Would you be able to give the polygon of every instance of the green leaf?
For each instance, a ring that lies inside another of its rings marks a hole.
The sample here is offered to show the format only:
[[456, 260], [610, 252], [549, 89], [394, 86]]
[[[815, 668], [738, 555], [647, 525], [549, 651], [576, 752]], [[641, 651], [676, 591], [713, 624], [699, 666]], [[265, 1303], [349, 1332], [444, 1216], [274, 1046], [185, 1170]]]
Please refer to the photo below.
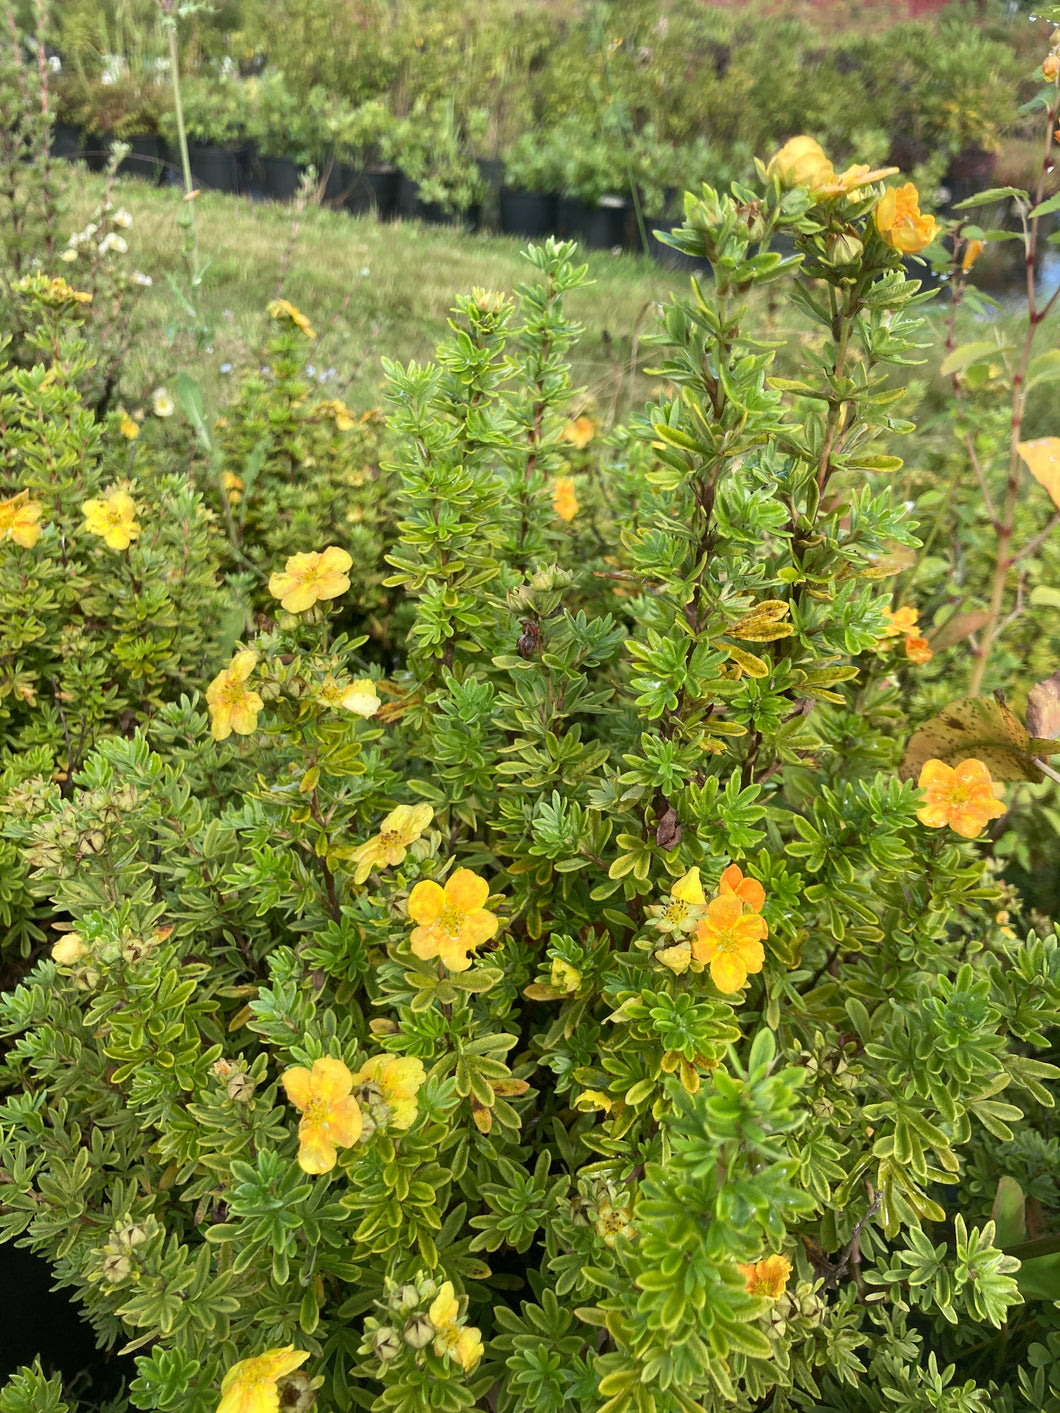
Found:
[[983, 206], [994, 204], [1004, 199], [1021, 198], [1025, 200], [1029, 199], [1027, 192], [1022, 189], [1008, 186], [1006, 187], [992, 188], [976, 194], [955, 205], [953, 209], [958, 211], [973, 209]]
[[1011, 351], [1012, 345], [999, 345], [995, 340], [984, 340], [962, 345], [955, 349], [942, 361], [939, 371], [943, 377], [962, 371], [975, 363], [989, 360], [1003, 353]]

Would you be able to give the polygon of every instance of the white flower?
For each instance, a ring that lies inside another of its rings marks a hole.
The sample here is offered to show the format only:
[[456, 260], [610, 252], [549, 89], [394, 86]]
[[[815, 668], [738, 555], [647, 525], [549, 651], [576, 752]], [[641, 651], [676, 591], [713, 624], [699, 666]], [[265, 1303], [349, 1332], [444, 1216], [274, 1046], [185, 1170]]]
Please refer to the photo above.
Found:
[[60, 259], [67, 263], [74, 263], [78, 258], [78, 252], [76, 248], [68, 248], [60, 254]]
[[133, 224], [133, 219], [130, 213], [123, 208], [119, 208], [111, 218], [113, 224], [122, 229], [129, 229]]
[[143, 287], [150, 287], [153, 282], [151, 277], [139, 271], [134, 271], [131, 277], [133, 283]]
[[99, 250], [100, 254], [105, 254], [109, 251], [113, 251], [119, 254], [125, 254], [128, 250], [128, 244], [123, 237], [111, 231], [99, 245]]
[[56, 55], [53, 55], [48, 57], [48, 67], [52, 73], [58, 73], [61, 71], [62, 65], [60, 58]]
[[167, 389], [160, 387], [155, 390], [152, 395], [152, 404], [155, 415], [161, 418], [167, 418], [173, 415], [175, 404]]

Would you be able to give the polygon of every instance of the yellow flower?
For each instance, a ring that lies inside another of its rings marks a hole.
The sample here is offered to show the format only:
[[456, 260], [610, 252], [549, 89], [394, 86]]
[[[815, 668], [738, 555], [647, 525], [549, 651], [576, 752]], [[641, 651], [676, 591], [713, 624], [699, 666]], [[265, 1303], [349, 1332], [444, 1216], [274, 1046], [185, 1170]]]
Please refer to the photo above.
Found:
[[560, 477], [553, 483], [553, 509], [558, 516], [568, 523], [574, 519], [580, 509], [575, 490], [575, 484], [573, 478], [567, 477]]
[[258, 714], [263, 708], [263, 701], [257, 692], [247, 689], [245, 683], [257, 662], [257, 655], [248, 649], [234, 655], [230, 665], [216, 676], [206, 690], [206, 701], [211, 717], [211, 734], [216, 741], [226, 740], [234, 730], [237, 735], [248, 735], [256, 731]]
[[131, 441], [135, 440], [138, 436], [140, 431], [140, 427], [134, 419], [126, 413], [123, 412], [120, 420], [119, 429], [122, 436]]
[[365, 718], [373, 716], [381, 709], [381, 703], [376, 691], [375, 683], [370, 679], [359, 679], [349, 682], [341, 682], [328, 674], [318, 691], [317, 697], [324, 705], [346, 709]]
[[311, 1070], [300, 1067], [290, 1068], [282, 1075], [282, 1083], [289, 1101], [304, 1114], [299, 1125], [299, 1166], [309, 1174], [324, 1174], [335, 1166], [337, 1148], [353, 1146], [362, 1133], [362, 1116], [357, 1100], [352, 1096], [353, 1076], [342, 1060], [323, 1058], [315, 1061]]
[[691, 950], [696, 960], [709, 965], [712, 979], [719, 991], [730, 995], [739, 991], [746, 982], [748, 974], [761, 972], [764, 962], [764, 952], [761, 941], [768, 933], [767, 923], [755, 912], [745, 912], [743, 901], [733, 893], [725, 893], [713, 900], [708, 907], [706, 916], [698, 923]]
[[435, 1330], [434, 1351], [439, 1357], [456, 1358], [466, 1372], [473, 1368], [481, 1356], [483, 1349], [480, 1331], [474, 1327], [458, 1325], [460, 1303], [455, 1294], [452, 1282], [447, 1280], [443, 1283], [429, 1309], [428, 1318]]
[[598, 1111], [606, 1114], [612, 1110], [612, 1100], [605, 1092], [593, 1090], [585, 1090], [580, 1094], [575, 1102], [574, 1107], [583, 1112], [589, 1112]]
[[75, 290], [61, 277], [49, 278], [40, 274], [32, 276], [25, 276], [18, 283], [18, 289], [31, 292], [45, 303], [57, 306], [67, 302], [86, 304], [93, 302], [93, 294]]
[[689, 967], [692, 955], [692, 949], [688, 940], [659, 950], [654, 954], [657, 960], [677, 975], [683, 974]]
[[51, 953], [52, 960], [61, 965], [72, 965], [77, 962], [84, 953], [85, 947], [83, 940], [77, 932], [69, 932], [54, 944]]
[[0, 541], [9, 538], [15, 543], [25, 548], [32, 548], [39, 538], [41, 531], [39, 521], [43, 508], [42, 504], [29, 499], [29, 490], [23, 490], [7, 500], [0, 500]]
[[907, 183], [901, 187], [886, 189], [876, 208], [875, 223], [883, 241], [905, 254], [915, 254], [922, 250], [935, 239], [939, 229], [933, 216], [920, 214], [919, 195], [915, 184]]
[[918, 610], [908, 605], [893, 611], [889, 608], [884, 608], [883, 613], [887, 623], [883, 631], [882, 639], [914, 634], [918, 623]]
[[481, 1334], [478, 1328], [470, 1326], [466, 1326], [461, 1329], [456, 1342], [456, 1356], [465, 1372], [469, 1372], [477, 1363], [483, 1352], [483, 1344]]
[[758, 1262], [749, 1264], [737, 1263], [737, 1268], [745, 1279], [747, 1293], [777, 1299], [783, 1294], [792, 1270], [790, 1262], [781, 1255], [773, 1255]]
[[284, 572], [272, 574], [269, 581], [269, 593], [280, 599], [283, 608], [290, 613], [301, 613], [320, 601], [334, 599], [349, 589], [350, 581], [346, 573], [352, 567], [352, 558], [345, 550], [332, 546], [321, 552], [299, 553], [288, 558]]
[[578, 450], [584, 449], [594, 437], [596, 429], [596, 423], [588, 415], [582, 414], [573, 420], [560, 434], [561, 439], [571, 444]]
[[582, 976], [579, 970], [560, 958], [553, 958], [551, 966], [550, 981], [551, 985], [569, 993], [575, 992], [581, 984]]
[[267, 309], [268, 315], [276, 321], [286, 317], [310, 339], [315, 339], [316, 335], [310, 325], [307, 317], [295, 306], [285, 299], [277, 299], [269, 303]]
[[937, 759], [930, 759], [923, 764], [917, 786], [926, 792], [924, 805], [917, 811], [917, 818], [928, 827], [939, 828], [947, 825], [964, 838], [976, 838], [990, 819], [999, 817], [1005, 813], [1005, 805], [994, 795], [995, 788], [987, 767], [979, 760], [972, 758], [962, 762], [954, 769]]
[[897, 173], [899, 169], [895, 167], [870, 170], [868, 164], [854, 164], [842, 174], [823, 175], [809, 187], [814, 200], [818, 202], [833, 196], [848, 194], [856, 191], [861, 187], [875, 183]]
[[789, 140], [771, 159], [766, 168], [767, 177], [777, 176], [785, 187], [806, 187], [817, 202], [833, 196], [848, 194], [863, 186], [871, 184], [897, 172], [898, 168], [870, 169], [867, 164], [854, 164], [841, 174], [836, 174], [832, 163], [815, 140], [804, 134]]
[[410, 942], [413, 953], [423, 961], [438, 957], [450, 971], [464, 971], [472, 965], [469, 953], [493, 937], [499, 926], [497, 917], [483, 907], [489, 896], [489, 884], [469, 869], [461, 868], [453, 874], [443, 887], [431, 880], [422, 880], [413, 888], [408, 901], [408, 914], [418, 925], [412, 932]]
[[417, 1113], [417, 1094], [426, 1077], [422, 1062], [417, 1057], [402, 1057], [379, 1055], [368, 1060], [352, 1078], [353, 1087], [373, 1085], [379, 1092], [382, 1102], [390, 1112], [385, 1127], [397, 1130], [408, 1129], [415, 1121]]
[[394, 866], [403, 862], [409, 845], [419, 839], [433, 819], [433, 807], [427, 804], [413, 805], [400, 805], [390, 812], [383, 820], [378, 834], [356, 848], [348, 856], [357, 865], [354, 875], [355, 884], [363, 883], [373, 868]]
[[768, 177], [778, 177], [784, 187], [811, 186], [834, 175], [832, 164], [816, 141], [807, 135], [800, 135], [791, 139], [778, 150], [767, 164], [766, 173]]
[[104, 492], [103, 499], [90, 499], [83, 504], [82, 511], [85, 518], [85, 527], [90, 533], [102, 537], [106, 545], [113, 550], [120, 551], [127, 549], [132, 540], [139, 536], [141, 527], [135, 518], [136, 510], [135, 502], [126, 491], [113, 487]]
[[347, 431], [353, 429], [356, 423], [351, 413], [343, 401], [336, 399], [335, 400], [323, 401], [319, 404], [321, 411], [331, 416], [334, 420], [336, 431]]
[[152, 407], [155, 415], [164, 419], [172, 416], [175, 410], [175, 404], [167, 389], [161, 387], [154, 390], [152, 397]]
[[283, 1348], [271, 1349], [258, 1356], [240, 1361], [231, 1367], [224, 1376], [221, 1387], [222, 1398], [215, 1413], [280, 1413], [280, 1397], [277, 1385], [278, 1381], [298, 1368], [310, 1357], [308, 1352], [296, 1350], [292, 1344]]
[[962, 273], [970, 270], [985, 247], [985, 242], [980, 239], [973, 239], [968, 241], [962, 260], [961, 267]]
[[1049, 82], [1055, 81], [1060, 73], [1060, 57], [1056, 54], [1049, 54], [1043, 62], [1042, 67], [1043, 78]]
[[631, 1241], [637, 1233], [632, 1221], [632, 1212], [628, 1206], [616, 1206], [606, 1198], [598, 1204], [595, 1225], [596, 1232], [606, 1246], [612, 1249], [616, 1246], [616, 1240], [619, 1235]]
[[225, 470], [222, 474], [222, 485], [230, 505], [237, 506], [241, 503], [245, 486], [244, 480], [235, 473]]
[[918, 636], [909, 636], [905, 642], [905, 652], [908, 659], [916, 664], [925, 664], [932, 659], [933, 653], [926, 638]]
[[699, 875], [698, 867], [692, 867], [672, 886], [668, 901], [660, 906], [654, 906], [649, 910], [653, 917], [652, 925], [659, 931], [665, 933], [688, 933], [692, 931], [702, 914], [706, 901]]

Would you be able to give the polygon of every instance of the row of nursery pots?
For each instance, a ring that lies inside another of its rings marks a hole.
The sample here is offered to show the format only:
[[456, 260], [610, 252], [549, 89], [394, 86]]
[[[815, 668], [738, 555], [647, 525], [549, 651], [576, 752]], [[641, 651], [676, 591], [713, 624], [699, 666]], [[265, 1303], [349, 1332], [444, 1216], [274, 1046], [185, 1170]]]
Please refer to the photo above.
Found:
[[[492, 189], [492, 213], [502, 234], [539, 239], [554, 234], [577, 239], [582, 244], [593, 249], [637, 248], [640, 237], [630, 201], [610, 196], [593, 205], [563, 195], [514, 190], [501, 186], [501, 163], [483, 163], [482, 174]], [[421, 198], [417, 184], [394, 167], [355, 168], [336, 161], [325, 167], [324, 201], [358, 215], [374, 212], [382, 221], [399, 217], [443, 224], [458, 223], [476, 230], [484, 219], [479, 205], [460, 213]], [[234, 148], [190, 142], [189, 153], [193, 182], [202, 189], [282, 201], [293, 199], [299, 188], [303, 171], [293, 159], [259, 154], [250, 143]], [[157, 184], [179, 182], [179, 162], [160, 137], [154, 135], [125, 138], [130, 150], [118, 171]], [[95, 171], [107, 165], [110, 141], [59, 123], [52, 134], [52, 156], [70, 160], [83, 160]], [[646, 225], [653, 256], [670, 265], [698, 264], [654, 240], [653, 231], [669, 229], [674, 222], [647, 221]]]

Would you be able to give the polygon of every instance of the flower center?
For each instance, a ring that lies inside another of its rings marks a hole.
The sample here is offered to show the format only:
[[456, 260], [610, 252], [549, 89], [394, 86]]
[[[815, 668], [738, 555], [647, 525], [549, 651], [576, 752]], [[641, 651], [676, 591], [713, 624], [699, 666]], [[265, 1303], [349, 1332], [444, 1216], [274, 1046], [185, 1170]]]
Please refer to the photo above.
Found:
[[329, 1112], [327, 1100], [320, 1097], [315, 1097], [310, 1100], [304, 1111], [304, 1118], [308, 1124], [319, 1127], [327, 1127], [329, 1120]]
[[243, 683], [237, 679], [229, 679], [225, 684], [220, 695], [221, 702], [227, 706], [233, 706], [238, 704], [247, 696]]
[[663, 917], [666, 921], [677, 924], [686, 918], [689, 910], [688, 905], [685, 901], [678, 899], [673, 899], [664, 907]]
[[395, 830], [381, 830], [379, 836], [379, 841], [382, 846], [389, 849], [393, 847], [401, 842], [401, 837], [399, 831]]
[[451, 937], [456, 937], [460, 935], [467, 915], [450, 903], [446, 903], [441, 910], [435, 925]]

